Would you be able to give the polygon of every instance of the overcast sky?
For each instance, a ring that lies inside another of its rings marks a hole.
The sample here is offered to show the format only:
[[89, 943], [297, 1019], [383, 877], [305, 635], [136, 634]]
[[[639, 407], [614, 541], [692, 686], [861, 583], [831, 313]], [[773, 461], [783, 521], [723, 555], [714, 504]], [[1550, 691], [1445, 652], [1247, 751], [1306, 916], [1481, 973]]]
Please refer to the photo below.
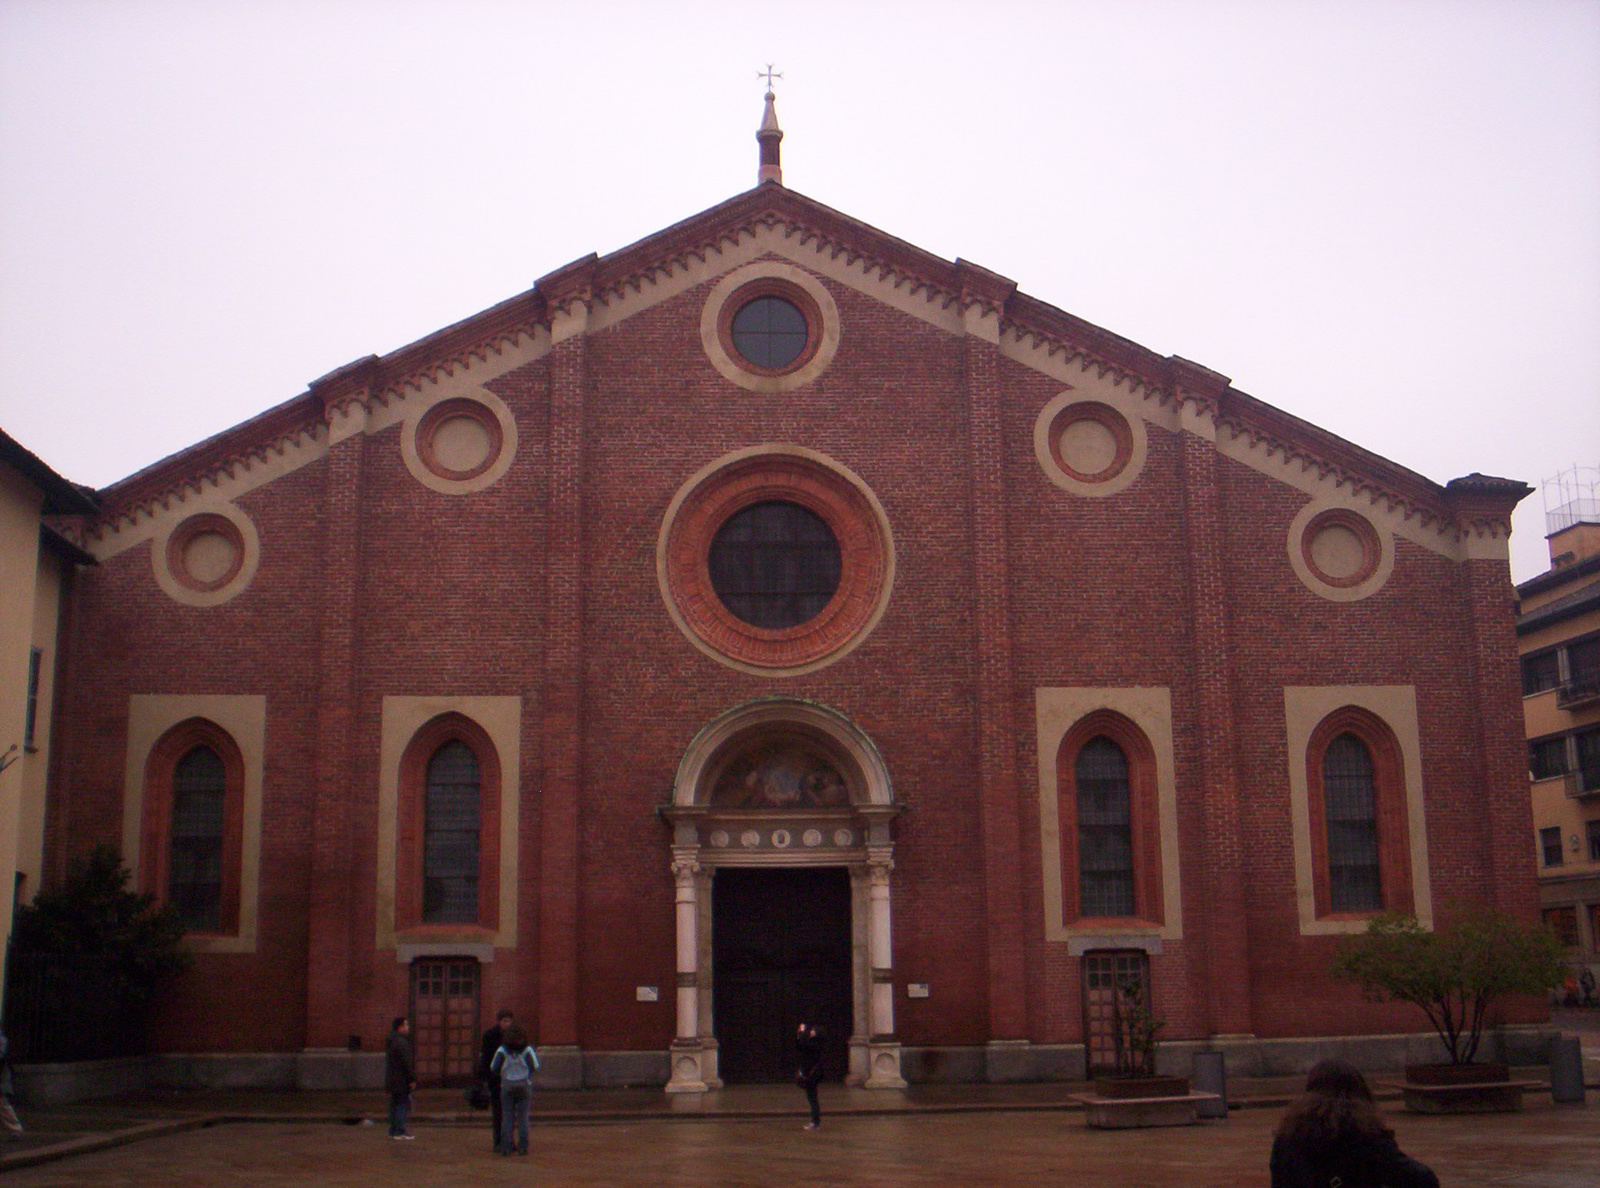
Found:
[[[962, 257], [1014, 279], [1024, 291], [1165, 354], [1180, 354], [1232, 377], [1235, 386], [1440, 482], [1475, 470], [1538, 483], [1575, 464], [1600, 465], [1600, 0], [1155, 0], [569, 3], [518, 0], [0, 0], [0, 425], [68, 478], [101, 487], [303, 391], [308, 381], [367, 353], [383, 354], [527, 288], [540, 276], [589, 251], [605, 254], [754, 185], [763, 63], [776, 62], [786, 184], [947, 259]], [[1546, 568], [1542, 498], [1536, 491], [1516, 516], [1512, 571], [1519, 581]]]

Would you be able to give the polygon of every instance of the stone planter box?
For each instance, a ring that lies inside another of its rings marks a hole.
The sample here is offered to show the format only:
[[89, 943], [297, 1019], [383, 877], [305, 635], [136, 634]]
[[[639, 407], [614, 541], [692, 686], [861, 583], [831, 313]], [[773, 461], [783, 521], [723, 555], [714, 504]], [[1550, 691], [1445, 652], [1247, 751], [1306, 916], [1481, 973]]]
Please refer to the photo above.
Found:
[[1217, 1094], [1185, 1092], [1181, 1094], [1147, 1097], [1112, 1098], [1096, 1095], [1075, 1097], [1085, 1108], [1087, 1127], [1116, 1129], [1190, 1125], [1198, 1122], [1198, 1106], [1200, 1102], [1220, 1100]]
[[1127, 1099], [1169, 1097], [1187, 1094], [1190, 1088], [1189, 1078], [1180, 1076], [1153, 1076], [1149, 1077], [1115, 1078], [1099, 1078], [1093, 1083], [1097, 1094], [1100, 1098], [1116, 1099]]
[[1405, 1109], [1410, 1112], [1433, 1114], [1458, 1114], [1521, 1111], [1522, 1095], [1527, 1090], [1548, 1088], [1547, 1083], [1530, 1081], [1511, 1081], [1505, 1064], [1455, 1064], [1410, 1065], [1406, 1067], [1406, 1080], [1395, 1085], [1401, 1092]]

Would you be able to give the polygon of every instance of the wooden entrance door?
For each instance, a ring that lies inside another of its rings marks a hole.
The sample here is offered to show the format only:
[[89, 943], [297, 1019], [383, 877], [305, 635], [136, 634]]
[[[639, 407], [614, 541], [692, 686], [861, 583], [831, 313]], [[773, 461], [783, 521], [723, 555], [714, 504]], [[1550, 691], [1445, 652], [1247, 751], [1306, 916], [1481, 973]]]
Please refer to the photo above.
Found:
[[713, 876], [713, 1028], [719, 1044], [719, 1073], [729, 1083], [790, 1081], [796, 1069], [795, 1032], [799, 1021], [817, 1022], [825, 1029], [825, 1078], [841, 1080], [846, 1070], [852, 1022], [851, 987], [851, 911], [849, 878], [844, 868], [756, 869], [723, 867]]
[[475, 1074], [479, 1039], [479, 968], [477, 960], [468, 958], [415, 959], [411, 966], [411, 1018], [418, 1084], [429, 1085], [459, 1085], [469, 1083]]
[[1148, 957], [1142, 950], [1117, 951], [1105, 950], [1085, 952], [1082, 959], [1083, 979], [1084, 1029], [1088, 1075], [1114, 1072], [1116, 1065], [1116, 1021], [1119, 1011], [1118, 996], [1125, 986], [1136, 985], [1142, 989], [1144, 1001], [1148, 1003], [1149, 984]]

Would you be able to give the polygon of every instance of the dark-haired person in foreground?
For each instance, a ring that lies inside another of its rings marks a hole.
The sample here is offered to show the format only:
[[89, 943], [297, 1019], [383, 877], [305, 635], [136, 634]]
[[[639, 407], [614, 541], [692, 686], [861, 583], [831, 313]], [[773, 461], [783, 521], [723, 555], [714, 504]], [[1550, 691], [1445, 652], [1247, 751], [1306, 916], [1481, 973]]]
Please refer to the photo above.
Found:
[[1359, 1071], [1344, 1060], [1325, 1060], [1310, 1069], [1304, 1094], [1291, 1105], [1276, 1131], [1270, 1162], [1272, 1188], [1439, 1188], [1438, 1178], [1428, 1167], [1401, 1153], [1392, 1130], [1380, 1119], [1370, 1089]]

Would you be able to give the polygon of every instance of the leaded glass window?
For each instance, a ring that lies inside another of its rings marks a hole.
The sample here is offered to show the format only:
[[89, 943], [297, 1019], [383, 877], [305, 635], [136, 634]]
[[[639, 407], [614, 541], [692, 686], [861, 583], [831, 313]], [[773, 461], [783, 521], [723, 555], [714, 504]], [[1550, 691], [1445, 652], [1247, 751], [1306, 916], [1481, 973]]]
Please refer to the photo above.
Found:
[[804, 315], [793, 303], [781, 297], [767, 295], [754, 298], [742, 306], [732, 320], [731, 333], [735, 348], [746, 361], [758, 367], [774, 370], [786, 368], [801, 356], [807, 344], [808, 328]]
[[1135, 909], [1131, 803], [1128, 760], [1121, 747], [1107, 737], [1098, 736], [1090, 740], [1078, 753], [1075, 767], [1081, 915], [1095, 917], [1134, 916]]
[[813, 618], [830, 602], [838, 588], [841, 575], [841, 557], [838, 543], [827, 523], [819, 515], [793, 502], [772, 501], [753, 504], [732, 515], [717, 532], [711, 544], [708, 562], [712, 587], [727, 610], [751, 626], [775, 629], [797, 626]]
[[1375, 772], [1371, 753], [1361, 740], [1349, 733], [1337, 736], [1329, 744], [1323, 756], [1323, 787], [1329, 881], [1330, 909], [1336, 912], [1378, 911], [1383, 907], [1377, 828]]
[[190, 932], [218, 932], [221, 928], [226, 770], [223, 760], [214, 749], [204, 745], [192, 748], [181, 757], [174, 768], [171, 815], [171, 839], [167, 899]]
[[481, 776], [479, 761], [472, 749], [460, 740], [450, 740], [437, 749], [427, 764], [424, 801], [422, 918], [423, 923], [472, 923], [478, 920]]

